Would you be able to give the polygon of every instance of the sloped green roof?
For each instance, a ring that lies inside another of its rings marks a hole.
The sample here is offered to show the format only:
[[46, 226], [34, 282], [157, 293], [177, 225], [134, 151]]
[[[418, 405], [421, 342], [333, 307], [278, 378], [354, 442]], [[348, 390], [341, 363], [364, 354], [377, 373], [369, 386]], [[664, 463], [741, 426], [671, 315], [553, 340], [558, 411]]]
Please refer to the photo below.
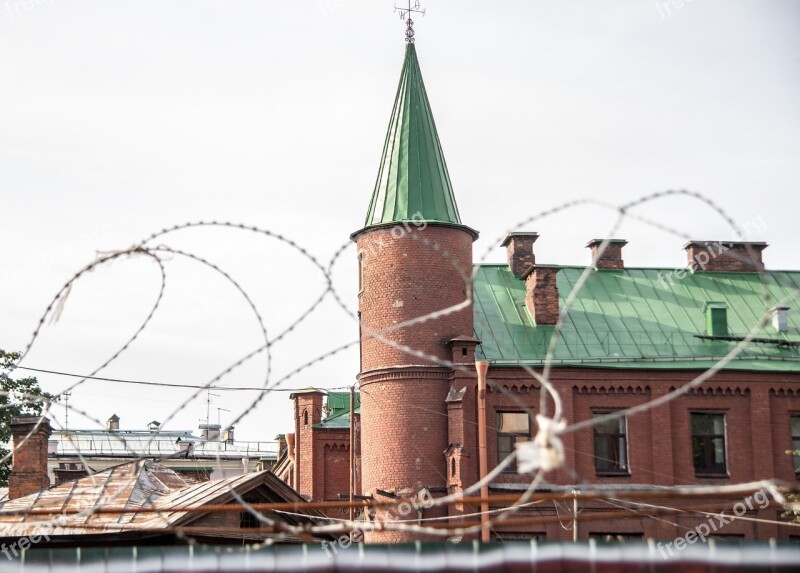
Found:
[[[320, 423], [315, 425], [314, 428], [332, 429], [349, 428], [350, 420], [349, 406], [350, 392], [328, 392], [327, 397], [327, 405], [329, 409], [329, 413]], [[355, 413], [360, 413], [360, 394], [355, 391], [354, 402], [355, 400], [354, 409]]]
[[[722, 301], [727, 307], [728, 332], [733, 337], [747, 335], [765, 311], [800, 287], [800, 272], [772, 271], [765, 274], [770, 301], [764, 299], [765, 288], [758, 273], [696, 272], [669, 281], [669, 269], [631, 268], [620, 271], [593, 271], [579, 293], [563, 324], [562, 336], [555, 349], [553, 363], [559, 365], [685, 369], [707, 369], [733, 348], [738, 342], [697, 338], [706, 334], [705, 303]], [[474, 286], [474, 335], [482, 341], [477, 355], [498, 365], [526, 363], [534, 365], [543, 363], [554, 329], [552, 325], [535, 325], [525, 305], [525, 283], [513, 276], [507, 265], [481, 265], [477, 270]], [[800, 371], [800, 348], [776, 344], [751, 342], [728, 369], [784, 371]], [[788, 333], [778, 333], [768, 325], [757, 335], [766, 339], [800, 342], [800, 326], [796, 303], [791, 301]], [[584, 269], [580, 267], [560, 267], [557, 276], [561, 309]]]
[[460, 219], [447, 168], [420, 70], [414, 44], [408, 43], [406, 49], [405, 60], [383, 151], [379, 172], [366, 219], [365, 227], [403, 221], [419, 220], [460, 224]]

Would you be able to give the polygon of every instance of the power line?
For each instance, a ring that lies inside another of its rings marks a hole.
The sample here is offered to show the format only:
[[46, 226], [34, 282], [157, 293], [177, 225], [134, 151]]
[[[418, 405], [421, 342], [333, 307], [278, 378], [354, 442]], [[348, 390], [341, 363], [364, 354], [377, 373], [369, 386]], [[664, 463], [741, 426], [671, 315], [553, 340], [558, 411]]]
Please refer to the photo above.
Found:
[[323, 392], [331, 390], [343, 390], [349, 388], [346, 386], [331, 388], [320, 388], [309, 386], [301, 388], [280, 388], [246, 387], [236, 387], [224, 386], [183, 384], [159, 382], [135, 380], [123, 379], [85, 375], [65, 372], [21, 366], [15, 367], [22, 370], [68, 377], [81, 378], [116, 383], [182, 388], [225, 390], [230, 391], [286, 392], [294, 392], [311, 389]]

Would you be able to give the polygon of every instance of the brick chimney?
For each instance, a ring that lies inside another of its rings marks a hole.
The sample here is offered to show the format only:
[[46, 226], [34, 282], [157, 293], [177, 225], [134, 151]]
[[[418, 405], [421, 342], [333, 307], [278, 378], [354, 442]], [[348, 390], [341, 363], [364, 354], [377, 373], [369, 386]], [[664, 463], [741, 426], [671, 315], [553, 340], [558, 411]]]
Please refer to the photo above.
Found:
[[325, 393], [316, 389], [310, 388], [290, 394], [290, 398], [294, 401], [295, 433], [295, 453], [296, 487], [297, 491], [308, 499], [322, 499], [324, 495], [322, 480], [314, 479], [322, 470], [319, 456], [315, 454], [314, 442], [315, 430], [314, 426], [321, 422], [323, 415], [323, 405]]
[[526, 305], [532, 317], [537, 325], [551, 325], [557, 323], [559, 314], [559, 296], [557, 282], [557, 274], [560, 269], [556, 266], [542, 265], [535, 265], [523, 276], [526, 286]]
[[283, 452], [287, 450], [287, 439], [285, 434], [278, 434], [275, 438], [277, 442], [278, 446], [278, 458], [283, 454]]
[[624, 269], [624, 263], [622, 257], [622, 249], [628, 242], [620, 239], [608, 239], [606, 247], [600, 255], [600, 248], [605, 239], [593, 239], [587, 245], [591, 250], [593, 268], [600, 270], [620, 270]]
[[762, 258], [762, 252], [768, 245], [764, 242], [699, 241], [690, 241], [683, 246], [687, 253], [689, 267], [696, 271], [725, 272], [758, 272], [764, 270], [764, 264]]
[[49, 438], [52, 432], [49, 419], [38, 416], [20, 416], [11, 418], [10, 429], [13, 439], [13, 447], [12, 470], [8, 478], [9, 490], [9, 499], [14, 499], [46, 489], [50, 486], [47, 464], [48, 446]]
[[507, 247], [507, 257], [509, 266], [516, 277], [522, 277], [535, 262], [533, 250], [533, 245], [540, 235], [534, 232], [514, 232], [508, 234], [500, 246]]

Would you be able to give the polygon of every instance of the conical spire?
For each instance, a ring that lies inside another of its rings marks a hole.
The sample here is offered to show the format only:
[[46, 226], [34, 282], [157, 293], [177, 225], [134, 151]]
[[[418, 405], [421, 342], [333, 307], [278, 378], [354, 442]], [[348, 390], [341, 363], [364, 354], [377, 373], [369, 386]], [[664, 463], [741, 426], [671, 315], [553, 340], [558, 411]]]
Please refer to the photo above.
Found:
[[460, 224], [460, 219], [447, 168], [419, 67], [414, 44], [408, 42], [399, 86], [385, 143], [378, 176], [365, 223], [365, 227], [403, 221], [420, 220]]

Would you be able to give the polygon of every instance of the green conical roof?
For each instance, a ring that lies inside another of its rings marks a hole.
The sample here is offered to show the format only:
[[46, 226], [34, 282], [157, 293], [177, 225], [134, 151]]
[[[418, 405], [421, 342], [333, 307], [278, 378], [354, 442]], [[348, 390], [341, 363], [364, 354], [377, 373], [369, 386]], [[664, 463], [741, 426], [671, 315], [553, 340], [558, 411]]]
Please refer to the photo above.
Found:
[[381, 163], [365, 224], [366, 227], [402, 221], [421, 220], [460, 224], [460, 219], [447, 168], [420, 70], [414, 44], [408, 43], [406, 49], [405, 60], [382, 156]]

